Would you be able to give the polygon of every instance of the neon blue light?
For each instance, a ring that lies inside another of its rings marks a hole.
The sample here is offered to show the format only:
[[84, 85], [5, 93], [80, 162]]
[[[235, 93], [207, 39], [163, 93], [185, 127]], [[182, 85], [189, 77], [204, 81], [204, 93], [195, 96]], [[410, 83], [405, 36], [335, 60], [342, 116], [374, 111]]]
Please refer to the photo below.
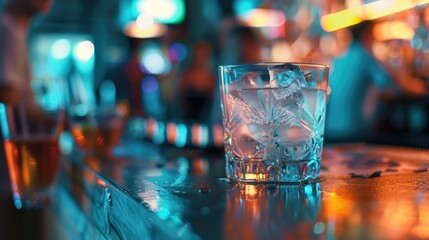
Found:
[[116, 101], [116, 88], [114, 84], [111, 80], [107, 80], [103, 82], [100, 87], [100, 97], [101, 105], [106, 106], [111, 106], [115, 105]]
[[0, 104], [0, 120], [2, 133], [4, 138], [7, 139], [11, 136], [10, 135], [8, 123], [7, 119], [6, 110], [5, 104], [1, 103]]
[[209, 140], [209, 134], [208, 127], [205, 125], [201, 125], [201, 139], [200, 146], [203, 147], [207, 145]]
[[165, 124], [161, 122], [157, 122], [157, 128], [155, 133], [153, 137], [153, 142], [157, 144], [162, 144], [164, 142], [165, 138]]
[[52, 56], [56, 59], [63, 59], [68, 57], [71, 51], [71, 46], [70, 42], [66, 39], [59, 39], [52, 45], [51, 52]]
[[145, 76], [142, 80], [142, 91], [146, 93], [156, 93], [158, 90], [158, 81], [156, 77], [151, 75], [147, 76]]
[[187, 49], [185, 45], [181, 43], [173, 43], [170, 47], [168, 51], [169, 56], [172, 61], [178, 62], [182, 61], [186, 58], [188, 51], [187, 53]]
[[164, 72], [166, 63], [163, 57], [159, 51], [154, 49], [149, 49], [143, 53], [142, 62], [142, 63], [147, 71], [152, 74], [160, 74]]
[[156, 212], [156, 213], [162, 221], [163, 220], [167, 220], [169, 218], [171, 214], [169, 210], [165, 208], [160, 208], [159, 211]]
[[175, 144], [176, 147], [181, 148], [185, 146], [187, 142], [187, 128], [185, 124], [177, 124], [177, 136]]
[[236, 15], [241, 15], [254, 8], [258, 7], [261, 3], [263, 1], [259, 0], [235, 0], [233, 4], [233, 9]]
[[23, 205], [22, 204], [21, 198], [19, 194], [17, 193], [15, 193], [13, 194], [14, 204], [17, 209], [21, 209]]

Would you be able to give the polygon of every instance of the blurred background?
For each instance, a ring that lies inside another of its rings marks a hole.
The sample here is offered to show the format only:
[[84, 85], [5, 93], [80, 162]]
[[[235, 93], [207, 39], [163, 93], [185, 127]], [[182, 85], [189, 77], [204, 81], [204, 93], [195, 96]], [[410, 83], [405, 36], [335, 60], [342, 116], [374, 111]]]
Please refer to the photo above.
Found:
[[32, 21], [28, 39], [32, 73], [32, 87], [35, 92], [48, 92], [45, 87], [63, 89], [62, 94], [36, 94], [46, 106], [55, 106], [64, 103], [82, 115], [92, 107], [122, 104], [132, 116], [128, 126], [136, 137], [149, 138], [158, 143], [168, 142], [180, 147], [186, 145], [187, 138], [191, 144], [222, 146], [222, 137], [217, 66], [227, 64], [282, 61], [313, 62], [330, 65], [331, 71], [326, 127], [326, 141], [331, 142], [364, 141], [378, 143], [426, 147], [425, 141], [429, 136], [427, 83], [429, 75], [429, 9], [426, 0], [191, 0], [55, 0], [50, 11]]

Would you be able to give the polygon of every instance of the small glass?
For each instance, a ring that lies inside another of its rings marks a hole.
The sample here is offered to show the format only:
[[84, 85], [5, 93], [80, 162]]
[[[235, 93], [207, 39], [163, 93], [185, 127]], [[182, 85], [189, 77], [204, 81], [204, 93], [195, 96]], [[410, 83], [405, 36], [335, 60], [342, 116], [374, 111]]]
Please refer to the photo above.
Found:
[[64, 121], [64, 111], [60, 108], [47, 110], [40, 108], [35, 105], [25, 105], [11, 106], [0, 104], [0, 116], [2, 131], [4, 138], [4, 146], [14, 200], [15, 208], [37, 208], [42, 207], [51, 201], [51, 193], [56, 180], [60, 157], [59, 137], [63, 129]]
[[124, 105], [118, 104], [117, 106], [99, 107], [90, 110], [82, 111], [78, 108], [71, 108], [69, 113], [71, 133], [75, 141], [80, 148], [90, 153], [107, 155], [111, 154], [114, 147], [119, 143], [125, 126], [127, 109]]
[[228, 178], [239, 181], [250, 182], [295, 183], [317, 181], [320, 174], [320, 163], [322, 154], [329, 67], [320, 64], [300, 63], [256, 63], [258, 64], [219, 66], [221, 103], [224, 131], [224, 144], [226, 160], [226, 173]]

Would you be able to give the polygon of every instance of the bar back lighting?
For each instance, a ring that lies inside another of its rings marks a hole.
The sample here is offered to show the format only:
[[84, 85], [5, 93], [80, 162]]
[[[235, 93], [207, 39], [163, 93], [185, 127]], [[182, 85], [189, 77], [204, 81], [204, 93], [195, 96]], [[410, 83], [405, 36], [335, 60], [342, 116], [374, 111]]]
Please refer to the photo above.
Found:
[[350, 8], [334, 13], [326, 15], [321, 18], [321, 23], [322, 27], [325, 31], [330, 32], [334, 31], [354, 25], [366, 20], [372, 20], [386, 16], [403, 11], [410, 9], [419, 5], [429, 3], [429, 0], [379, 0], [377, 1]]

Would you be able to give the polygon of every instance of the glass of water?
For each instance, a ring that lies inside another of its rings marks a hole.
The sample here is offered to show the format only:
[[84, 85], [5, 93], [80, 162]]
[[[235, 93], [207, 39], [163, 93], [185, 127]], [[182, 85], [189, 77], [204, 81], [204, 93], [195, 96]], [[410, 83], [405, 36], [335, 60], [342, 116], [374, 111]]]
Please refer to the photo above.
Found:
[[224, 129], [224, 142], [226, 161], [226, 171], [228, 179], [247, 182], [297, 183], [317, 181], [320, 174], [320, 163], [322, 154], [329, 69], [326, 65], [303, 63], [259, 63], [247, 65], [231, 65], [219, 67], [221, 103]]

